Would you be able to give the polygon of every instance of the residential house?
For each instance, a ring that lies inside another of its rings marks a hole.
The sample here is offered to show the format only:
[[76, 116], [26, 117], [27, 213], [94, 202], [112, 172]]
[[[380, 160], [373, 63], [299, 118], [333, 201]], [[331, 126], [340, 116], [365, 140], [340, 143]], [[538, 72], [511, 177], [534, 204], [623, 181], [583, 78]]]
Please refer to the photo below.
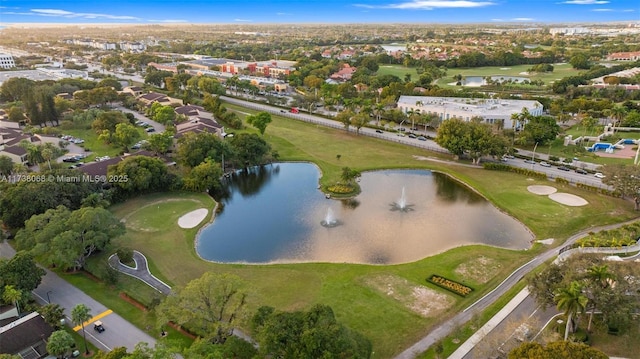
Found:
[[137, 97], [137, 100], [147, 107], [150, 107], [153, 103], [157, 102], [163, 105], [182, 105], [182, 100], [178, 99], [172, 98], [166, 95], [160, 93], [150, 92], [151, 93], [144, 94]]
[[635, 51], [637, 52], [622, 52], [612, 53], [607, 56], [607, 60], [630, 61], [635, 61], [640, 60], [640, 51]]
[[175, 138], [179, 138], [190, 132], [193, 133], [200, 133], [205, 132], [215, 134], [221, 137], [223, 136], [224, 129], [222, 125], [218, 124], [214, 119], [210, 119], [202, 117], [198, 117], [186, 122], [176, 124], [176, 133]]
[[136, 86], [127, 86], [126, 88], [125, 86], [121, 92], [122, 93], [132, 95], [132, 96], [137, 97], [143, 94], [144, 93], [144, 89], [142, 87]]
[[41, 142], [39, 137], [23, 134], [20, 129], [4, 127], [4, 126], [0, 128], [0, 154], [11, 158], [13, 162], [17, 164], [28, 165], [27, 156], [27, 151], [22, 147], [19, 144], [24, 140], [31, 143], [38, 144]]
[[335, 80], [333, 81], [343, 82], [351, 80], [353, 74], [357, 69], [356, 67], [352, 67], [348, 64], [343, 64], [343, 67], [337, 72], [331, 75], [330, 74], [330, 79]]
[[0, 354], [4, 354], [15, 355], [22, 358], [38, 359], [47, 357], [46, 345], [48, 339], [54, 331], [52, 327], [46, 323], [43, 317], [38, 312], [33, 312], [20, 318], [14, 318], [10, 321], [6, 320], [2, 322], [3, 327], [0, 327]]
[[76, 168], [81, 172], [92, 177], [97, 176], [107, 176], [109, 166], [116, 165], [121, 162], [125, 159], [131, 157], [139, 156], [156, 157], [162, 159], [166, 165], [175, 165], [175, 162], [165, 157], [157, 157], [154, 153], [145, 150], [141, 150], [134, 153], [121, 155], [116, 157], [88, 163]]

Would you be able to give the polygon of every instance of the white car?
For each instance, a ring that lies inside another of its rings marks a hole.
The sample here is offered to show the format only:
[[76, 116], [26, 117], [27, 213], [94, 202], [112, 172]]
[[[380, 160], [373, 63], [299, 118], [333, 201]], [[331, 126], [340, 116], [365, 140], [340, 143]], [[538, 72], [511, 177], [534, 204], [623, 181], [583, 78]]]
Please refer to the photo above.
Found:
[[601, 173], [597, 172], [599, 173], [595, 173], [594, 176], [597, 178], [602, 179], [606, 177], [606, 176]]
[[551, 166], [548, 162], [542, 161], [538, 164], [541, 166], [546, 167], [551, 167]]

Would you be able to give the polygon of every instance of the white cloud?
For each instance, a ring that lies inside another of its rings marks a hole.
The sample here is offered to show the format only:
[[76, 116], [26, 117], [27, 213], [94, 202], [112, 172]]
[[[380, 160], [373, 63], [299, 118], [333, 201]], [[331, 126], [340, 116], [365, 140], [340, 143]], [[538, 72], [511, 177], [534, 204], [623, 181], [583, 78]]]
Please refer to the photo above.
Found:
[[502, 22], [506, 20], [498, 18], [494, 18], [492, 19], [491, 20], [491, 21], [496, 22]]
[[290, 16], [294, 15], [292, 13], [278, 12], [275, 14], [278, 16]]
[[239, 22], [252, 22], [252, 20], [248, 19], [240, 19], [236, 18], [235, 20], [234, 18], [234, 21]]
[[386, 9], [398, 9], [421, 10], [432, 10], [438, 8], [474, 8], [494, 5], [497, 3], [490, 1], [480, 1], [458, 0], [413, 0], [399, 3], [384, 5], [355, 4], [353, 6], [373, 9], [377, 8]]
[[20, 15], [32, 15], [54, 17], [76, 18], [93, 19], [98, 19], [125, 20], [141, 20], [140, 18], [132, 16], [122, 15], [103, 14], [97, 13], [79, 13], [58, 9], [31, 9], [29, 13], [24, 13]]
[[633, 12], [636, 10], [632, 9], [625, 9], [621, 11], [625, 12]]
[[562, 3], [566, 4], [583, 5], [600, 5], [609, 3], [611, 1], [603, 0], [569, 0]]
[[597, 12], [610, 12], [614, 11], [613, 9], [605, 8], [595, 8], [597, 9], [593, 9], [590, 11]]
[[515, 18], [509, 19], [512, 21], [533, 21], [536, 19], [524, 17], [517, 17], [519, 18]]

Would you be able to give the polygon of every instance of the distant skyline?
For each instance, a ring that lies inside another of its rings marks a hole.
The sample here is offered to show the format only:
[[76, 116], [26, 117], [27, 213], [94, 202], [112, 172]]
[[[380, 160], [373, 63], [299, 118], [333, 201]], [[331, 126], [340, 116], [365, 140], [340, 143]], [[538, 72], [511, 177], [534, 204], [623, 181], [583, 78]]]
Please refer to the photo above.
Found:
[[640, 21], [640, 0], [392, 0], [239, 0], [235, 1], [215, 0], [140, 0], [136, 1], [100, 0], [81, 1], [43, 0], [0, 0], [0, 24], [5, 26], [14, 23], [135, 23], [139, 24], [168, 23], [268, 24], [277, 23], [497, 23], [546, 23]]

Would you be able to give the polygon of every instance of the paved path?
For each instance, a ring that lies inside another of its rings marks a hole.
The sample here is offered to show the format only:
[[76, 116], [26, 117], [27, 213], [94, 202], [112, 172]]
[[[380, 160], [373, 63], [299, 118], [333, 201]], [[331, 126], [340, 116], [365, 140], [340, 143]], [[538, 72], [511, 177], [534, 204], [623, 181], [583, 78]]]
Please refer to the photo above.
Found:
[[[540, 265], [558, 255], [561, 249], [556, 248], [552, 248], [541, 254], [517, 269], [493, 290], [464, 310], [442, 324], [434, 328], [431, 332], [416, 343], [398, 355], [396, 359], [407, 359], [414, 358], [421, 353], [425, 352], [428, 348], [440, 340], [451, 334], [453, 330], [467, 322], [476, 314], [480, 313], [502, 296], [512, 287], [527, 274]], [[586, 229], [570, 237], [564, 244], [563, 248], [572, 244], [579, 239], [586, 236], [591, 232], [595, 232], [617, 228], [622, 226], [640, 220], [637, 218], [626, 222]], [[509, 312], [520, 303], [517, 301], [511, 301], [508, 305]]]
[[[39, 304], [45, 304], [49, 301], [60, 305], [64, 310], [67, 324], [71, 327], [75, 326], [70, 319], [71, 309], [78, 304], [84, 304], [89, 307], [94, 318], [99, 317], [106, 330], [101, 333], [95, 332], [90, 325], [86, 331], [86, 338], [100, 350], [109, 351], [116, 347], [124, 346], [131, 352], [139, 342], [147, 342], [152, 348], [157, 343], [155, 339], [115, 313], [109, 311], [109, 309], [60, 277], [56, 274], [45, 268], [46, 273], [41, 283], [32, 293]], [[16, 251], [6, 242], [0, 243], [0, 258], [12, 258]]]
[[133, 259], [135, 263], [134, 267], [128, 266], [120, 262], [120, 261], [116, 253], [109, 257], [109, 265], [113, 268], [125, 274], [138, 279], [142, 281], [156, 290], [161, 293], [167, 295], [171, 294], [171, 287], [156, 277], [149, 271], [146, 257], [141, 253], [134, 250], [133, 253]]

